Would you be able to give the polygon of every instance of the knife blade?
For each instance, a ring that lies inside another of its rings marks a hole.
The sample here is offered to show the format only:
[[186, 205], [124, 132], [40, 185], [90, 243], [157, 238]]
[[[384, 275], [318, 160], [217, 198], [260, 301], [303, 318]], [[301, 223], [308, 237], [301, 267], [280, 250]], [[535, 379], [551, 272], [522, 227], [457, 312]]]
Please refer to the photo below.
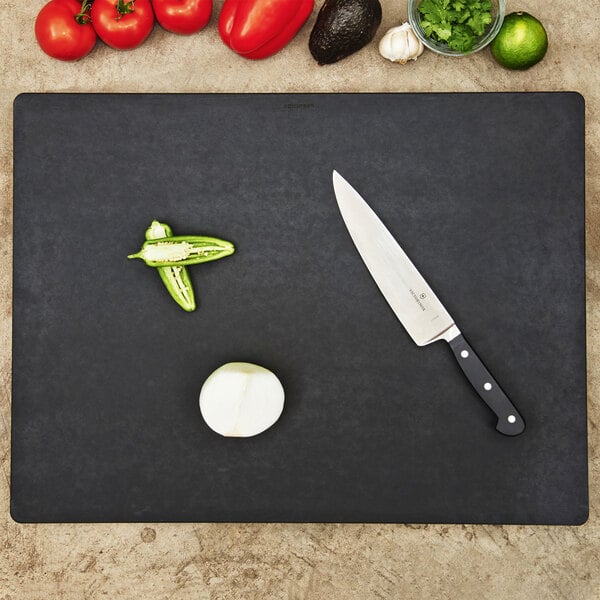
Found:
[[338, 172], [333, 170], [333, 187], [340, 212], [350, 235], [362, 259], [386, 300], [416, 345], [423, 346], [443, 339], [448, 343], [461, 369], [479, 396], [497, 417], [496, 430], [507, 436], [521, 435], [525, 428], [524, 419], [462, 334], [451, 316], [401, 247], [383, 223], [362, 197]]

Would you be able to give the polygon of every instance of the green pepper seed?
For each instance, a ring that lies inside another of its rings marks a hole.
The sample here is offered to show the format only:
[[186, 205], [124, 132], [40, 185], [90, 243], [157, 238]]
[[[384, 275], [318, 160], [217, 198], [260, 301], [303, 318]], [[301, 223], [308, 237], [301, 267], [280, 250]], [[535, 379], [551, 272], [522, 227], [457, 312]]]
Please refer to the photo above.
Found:
[[139, 252], [129, 255], [128, 258], [139, 258], [145, 261], [148, 266], [156, 267], [183, 266], [202, 263], [216, 260], [232, 254], [235, 250], [234, 245], [228, 241], [206, 236], [173, 236], [166, 238], [147, 240]]

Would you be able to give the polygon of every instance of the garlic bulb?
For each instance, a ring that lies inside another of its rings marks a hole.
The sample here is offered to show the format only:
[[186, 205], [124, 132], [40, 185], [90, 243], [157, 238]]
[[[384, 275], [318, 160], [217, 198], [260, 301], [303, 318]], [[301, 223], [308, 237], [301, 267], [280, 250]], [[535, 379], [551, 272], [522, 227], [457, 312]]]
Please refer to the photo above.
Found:
[[226, 437], [248, 437], [256, 435], [271, 427], [279, 418], [282, 412], [284, 403], [284, 390], [278, 378], [269, 369], [250, 363], [237, 362], [225, 364], [212, 373], [202, 386], [199, 401], [201, 413], [208, 426], [216, 432]]
[[385, 58], [393, 62], [404, 64], [409, 60], [415, 60], [424, 52], [424, 46], [414, 33], [409, 23], [405, 23], [387, 31], [379, 43], [379, 50], [381, 55]]

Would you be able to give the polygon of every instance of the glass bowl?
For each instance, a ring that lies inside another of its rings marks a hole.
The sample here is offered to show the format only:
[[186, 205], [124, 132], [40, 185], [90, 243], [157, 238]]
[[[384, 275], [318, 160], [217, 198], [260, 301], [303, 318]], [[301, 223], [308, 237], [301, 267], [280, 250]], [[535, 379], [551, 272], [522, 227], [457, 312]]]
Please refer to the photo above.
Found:
[[506, 6], [506, 0], [491, 0], [492, 7], [491, 12], [493, 21], [488, 27], [483, 35], [478, 38], [474, 46], [469, 51], [460, 51], [449, 48], [445, 42], [437, 41], [427, 36], [421, 24], [420, 15], [418, 8], [421, 0], [408, 0], [408, 20], [415, 34], [427, 48], [437, 53], [445, 56], [458, 57], [472, 54], [484, 48], [494, 39], [501, 27], [505, 16]]

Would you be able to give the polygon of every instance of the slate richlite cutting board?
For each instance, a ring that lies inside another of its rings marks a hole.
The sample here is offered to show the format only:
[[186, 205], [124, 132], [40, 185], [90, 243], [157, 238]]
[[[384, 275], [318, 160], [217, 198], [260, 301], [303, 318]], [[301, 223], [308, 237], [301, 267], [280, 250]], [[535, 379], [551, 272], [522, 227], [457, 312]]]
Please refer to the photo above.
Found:
[[[11, 511], [18, 521], [315, 521], [576, 524], [587, 519], [586, 392], [584, 267], [584, 101], [573, 93], [496, 94], [198, 95], [22, 95], [15, 101], [13, 414]], [[422, 348], [415, 346], [380, 294], [357, 253], [338, 213], [331, 182], [332, 168], [340, 171], [367, 199], [424, 274], [527, 421], [527, 432], [513, 439], [495, 432], [494, 418], [464, 378], [445, 342]], [[286, 389], [286, 405], [279, 423], [252, 439], [222, 439], [204, 424], [197, 406], [200, 387], [212, 370], [229, 361], [252, 361], [274, 370]], [[154, 217], [169, 223], [176, 234], [208, 234], [233, 240], [238, 252], [224, 260], [189, 268], [200, 304], [196, 313], [186, 314], [170, 299], [153, 269], [125, 257], [140, 247], [146, 228]]]

